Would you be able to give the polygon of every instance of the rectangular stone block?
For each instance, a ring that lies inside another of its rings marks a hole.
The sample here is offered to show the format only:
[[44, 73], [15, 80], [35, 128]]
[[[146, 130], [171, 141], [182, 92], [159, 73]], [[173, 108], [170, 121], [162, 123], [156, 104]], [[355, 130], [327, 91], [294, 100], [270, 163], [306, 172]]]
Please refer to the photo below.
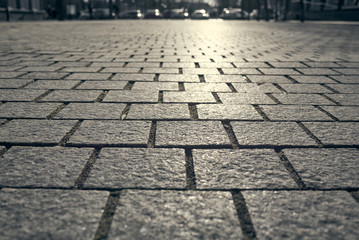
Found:
[[347, 105], [358, 106], [359, 104], [359, 94], [325, 94], [329, 97], [340, 103], [342, 105]]
[[0, 172], [0, 182], [1, 186], [12, 187], [61, 187], [68, 188], [73, 187], [75, 183], [92, 152], [92, 149], [86, 148], [64, 148], [32, 147], [12, 147], [9, 151], [8, 150], [0, 160], [1, 167]]
[[113, 76], [111, 80], [126, 81], [150, 81], [150, 82], [154, 81], [155, 75], [156, 74], [146, 74], [135, 73], [131, 74], [117, 74], [114, 76]]
[[265, 145], [276, 146], [280, 145], [299, 146], [316, 145], [315, 141], [308, 136], [296, 123], [286, 122], [238, 122], [232, 121], [231, 123], [234, 132], [240, 145], [248, 145], [252, 146]]
[[230, 145], [229, 139], [221, 123], [216, 121], [200, 121], [202, 122], [194, 121], [182, 121], [168, 122], [162, 121], [157, 123], [156, 142], [156, 146], [172, 146], [199, 145]]
[[0, 128], [0, 142], [9, 143], [22, 143], [29, 144], [27, 143], [38, 144], [57, 144], [64, 137], [67, 132], [69, 132], [76, 122], [72, 120], [68, 121], [60, 120], [28, 120], [21, 119], [17, 120], [13, 120], [8, 123], [4, 126]]
[[357, 106], [349, 107], [351, 106], [322, 106], [322, 108], [337, 118], [341, 121], [359, 121], [359, 110]]
[[119, 204], [117, 208], [109, 235], [109, 239], [188, 239], [242, 239], [243, 237], [231, 196], [229, 192], [217, 192], [213, 191], [209, 192], [181, 191], [163, 191], [125, 190], [121, 196]]
[[359, 159], [359, 150], [347, 148], [345, 149], [325, 149], [285, 149], [283, 151], [307, 187], [311, 188], [328, 189], [339, 188], [343, 189], [346, 188], [356, 188], [359, 184], [359, 175], [356, 173], [359, 168], [359, 162], [356, 160]]
[[195, 171], [197, 188], [200, 189], [248, 189], [261, 188], [259, 189], [297, 188], [297, 186], [287, 171], [277, 155], [273, 150], [258, 149], [254, 150], [216, 150], [213, 149], [209, 150], [193, 150], [194, 167]]
[[220, 82], [227, 83], [238, 82], [247, 83], [246, 78], [241, 75], [215, 75], [205, 74], [204, 77], [206, 82], [212, 83], [222, 83]]
[[124, 104], [101, 103], [100, 103], [71, 103], [68, 105], [58, 113], [55, 115], [54, 119], [108, 119], [106, 120], [113, 119], [120, 119], [123, 110], [126, 105]]
[[0, 79], [0, 88], [18, 88], [25, 85], [26, 84], [30, 83], [33, 80], [27, 79]]
[[231, 92], [231, 89], [224, 83], [184, 83], [185, 91], [188, 92]]
[[126, 81], [85, 81], [85, 82], [76, 88], [77, 89], [98, 90], [122, 90], [123, 88], [127, 83]]
[[300, 83], [305, 84], [310, 84], [331, 83], [335, 83], [335, 81], [325, 76], [310, 76], [298, 75], [294, 75], [290, 77], [292, 78]]
[[242, 93], [251, 93], [255, 94], [262, 93], [282, 93], [282, 91], [280, 90], [272, 84], [270, 83], [256, 84], [258, 83], [232, 83], [233, 87], [239, 92]]
[[157, 79], [161, 82], [200, 82], [198, 75], [184, 74], [160, 74], [159, 79]]
[[132, 104], [131, 107], [126, 119], [149, 119], [153, 120], [155, 119], [159, 120], [174, 119], [190, 119], [189, 111], [188, 106], [187, 104]]
[[54, 89], [70, 89], [80, 82], [81, 81], [74, 81], [56, 80], [39, 80], [25, 87], [25, 89], [47, 89], [45, 90]]
[[71, 138], [70, 137], [69, 144], [72, 145], [125, 145], [131, 144], [138, 145], [146, 145], [150, 130], [151, 123], [147, 121], [105, 121], [85, 120]]
[[0, 89], [0, 101], [32, 101], [36, 98], [45, 93], [45, 90], [35, 90], [15, 89]]
[[223, 73], [226, 74], [233, 74], [237, 75], [241, 74], [246, 75], [256, 75], [261, 74], [257, 69], [253, 68], [222, 68]]
[[325, 68], [296, 68], [298, 71], [306, 75], [341, 75], [337, 72], [332, 70], [333, 69]]
[[355, 239], [358, 235], [359, 211], [358, 204], [346, 191], [244, 191], [243, 193], [258, 239]]
[[164, 92], [163, 95], [163, 101], [166, 103], [215, 103], [216, 101], [212, 94], [209, 92], [186, 92], [180, 91], [182, 92]]
[[359, 92], [359, 85], [357, 84], [328, 84], [326, 85], [332, 88], [340, 93], [347, 94], [358, 94]]
[[62, 104], [54, 103], [40, 103], [18, 102], [8, 102], [0, 106], [0, 117], [11, 118], [37, 118], [44, 119], [51, 114], [54, 110]]
[[359, 141], [359, 122], [321, 122], [323, 123], [315, 122], [307, 122], [303, 124], [305, 124], [314, 135], [320, 139], [323, 144], [328, 145], [357, 145]]
[[297, 105], [335, 105], [335, 103], [322, 96], [318, 94], [273, 94], [274, 97], [284, 104]]
[[68, 73], [52, 72], [31, 72], [33, 73], [28, 73], [20, 77], [20, 78], [33, 79], [42, 79], [46, 80], [53, 79], [61, 79], [68, 75]]
[[231, 105], [238, 104], [274, 104], [275, 102], [270, 98], [263, 93], [257, 93], [218, 93], [218, 95], [223, 104], [227, 104]]
[[332, 91], [318, 84], [281, 84], [279, 85], [289, 93], [329, 93], [333, 93]]
[[248, 77], [250, 81], [257, 83], [293, 83], [289, 79], [283, 76], [277, 75], [279, 76], [273, 76], [267, 75], [269, 76], [263, 75], [251, 75], [249, 76]]
[[173, 91], [177, 91], [179, 90], [178, 85], [178, 83], [174, 82], [136, 82], [133, 86], [131, 90], [136, 91], [153, 91], [155, 92], [168, 90]]
[[100, 155], [90, 173], [89, 177], [85, 183], [85, 187], [94, 188], [182, 188], [182, 189], [186, 187], [185, 153], [183, 149], [165, 149], [131, 148], [105, 148], [101, 150]]
[[109, 193], [104, 191], [85, 191], [63, 190], [29, 189], [2, 189], [0, 192], [0, 215], [7, 218], [0, 218], [0, 238], [5, 240], [16, 239], [46, 239], [50, 238], [55, 239], [93, 239], [104, 208], [108, 197]]
[[345, 75], [347, 76], [342, 75], [340, 76], [330, 76], [334, 79], [342, 83], [354, 83], [352, 84], [358, 83], [358, 76], [351, 76]]
[[299, 75], [301, 74], [293, 69], [285, 68], [260, 68], [259, 70], [265, 74], [268, 75]]
[[66, 76], [66, 80], [99, 80], [103, 81], [108, 79], [111, 75], [112, 74], [106, 73], [73, 73], [67, 77]]
[[102, 92], [103, 91], [95, 90], [55, 90], [48, 95], [41, 99], [41, 102], [94, 102], [99, 96]]
[[223, 120], [263, 120], [263, 119], [260, 115], [252, 106], [248, 105], [239, 105], [219, 104], [198, 104], [197, 108], [199, 119]]
[[334, 120], [321, 111], [316, 108], [312, 106], [289, 105], [262, 105], [261, 107], [264, 113], [268, 116], [270, 120], [291, 121], [332, 121]]
[[136, 103], [157, 103], [158, 101], [158, 92], [154, 90], [148, 91], [135, 91], [125, 90], [121, 91], [111, 90], [105, 97], [102, 102], [113, 102]]

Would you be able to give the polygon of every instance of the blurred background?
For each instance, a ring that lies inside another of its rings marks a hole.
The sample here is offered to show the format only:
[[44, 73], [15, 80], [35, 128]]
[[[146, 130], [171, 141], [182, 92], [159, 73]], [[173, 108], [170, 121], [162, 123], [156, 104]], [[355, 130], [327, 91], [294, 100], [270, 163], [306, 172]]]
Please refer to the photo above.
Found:
[[264, 20], [268, 21], [305, 20], [326, 20], [359, 21], [359, 0], [0, 0], [0, 21], [41, 20], [82, 20], [105, 19], [203, 19], [220, 18], [226, 20]]

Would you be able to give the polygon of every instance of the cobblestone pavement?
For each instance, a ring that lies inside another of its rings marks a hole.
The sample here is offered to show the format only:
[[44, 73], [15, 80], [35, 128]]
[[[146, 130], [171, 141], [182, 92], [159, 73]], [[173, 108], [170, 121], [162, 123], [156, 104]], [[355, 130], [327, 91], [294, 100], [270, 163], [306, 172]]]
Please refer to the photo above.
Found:
[[358, 239], [359, 233], [359, 41], [359, 25], [279, 23], [209, 21], [141, 21], [0, 23], [0, 32], [0, 239], [314, 239]]

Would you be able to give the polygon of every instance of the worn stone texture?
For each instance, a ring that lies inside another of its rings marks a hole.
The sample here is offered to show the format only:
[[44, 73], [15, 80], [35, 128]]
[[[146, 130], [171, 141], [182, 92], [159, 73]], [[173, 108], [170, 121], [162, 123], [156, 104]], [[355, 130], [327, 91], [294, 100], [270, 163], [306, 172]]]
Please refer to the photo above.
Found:
[[80, 82], [81, 81], [68, 81], [60, 80], [56, 81], [52, 80], [39, 80], [25, 87], [25, 89], [47, 89], [45, 90], [52, 89], [57, 89], [59, 90], [70, 89]]
[[65, 80], [107, 80], [111, 75], [112, 74], [106, 73], [73, 73], [65, 78], [67, 79]]
[[274, 104], [274, 101], [267, 96], [263, 93], [254, 93], [256, 94], [250, 93], [218, 93], [218, 95], [221, 100], [224, 104], [228, 104], [232, 105], [237, 104]]
[[55, 90], [48, 95], [41, 99], [42, 102], [94, 102], [97, 98], [102, 92], [98, 90]]
[[35, 90], [15, 89], [0, 89], [0, 101], [32, 101], [44, 93], [45, 93], [45, 90]]
[[109, 235], [109, 239], [242, 239], [243, 237], [231, 196], [229, 192], [218, 192], [214, 191], [210, 192], [186, 191], [145, 191], [125, 190], [121, 196], [120, 200]]
[[113, 120], [105, 121], [85, 120], [74, 134], [69, 140], [69, 144], [78, 144], [99, 145], [104, 144], [113, 145], [136, 144], [147, 144], [147, 140], [149, 135], [150, 129], [150, 122], [144, 121], [117, 121]]
[[30, 143], [34, 144], [38, 143], [51, 144], [57, 144], [64, 137], [67, 132], [69, 132], [76, 122], [75, 120], [63, 121], [65, 120], [29, 120], [20, 119], [16, 120], [12, 120], [4, 126], [0, 128], [0, 142], [13, 143]]
[[241, 75], [217, 75], [205, 74], [204, 77], [206, 82], [212, 83], [210, 82], [217, 83], [222, 83], [220, 82], [229, 83], [236, 82], [247, 83], [246, 78]]
[[199, 119], [223, 120], [263, 120], [263, 119], [260, 115], [255, 109], [255, 108], [249, 105], [239, 105], [219, 104], [198, 104], [197, 107], [198, 115]]
[[[335, 81], [325, 76], [312, 76], [298, 75], [294, 75], [290, 77], [292, 78], [300, 83], [305, 84], [311, 84], [330, 83], [335, 83]], [[286, 64], [288, 63], [283, 63]]]
[[304, 123], [315, 136], [319, 138], [323, 144], [328, 145], [351, 145], [358, 144], [359, 140], [359, 122], [325, 122], [321, 123], [311, 122]]
[[[301, 149], [286, 149], [283, 151], [296, 170], [307, 187], [323, 189], [343, 188], [355, 188], [359, 183], [359, 178], [357, 171], [359, 168], [359, 162], [356, 160], [359, 159], [359, 150], [348, 148], [346, 149], [308, 149], [304, 151]], [[316, 161], [313, 161], [314, 157]]]
[[154, 90], [148, 91], [133, 91], [125, 90], [121, 91], [111, 90], [105, 97], [102, 102], [127, 102], [125, 103], [138, 102], [157, 103], [158, 101], [158, 91]]
[[33, 80], [27, 79], [0, 79], [0, 88], [18, 88], [25, 85], [26, 84], [30, 83]]
[[335, 103], [318, 94], [273, 94], [274, 97], [284, 104], [299, 105], [335, 105]]
[[178, 91], [178, 83], [172, 82], [135, 82], [135, 83], [132, 89], [130, 90], [139, 91], [148, 91], [146, 90], [161, 91], [167, 90], [174, 91]]
[[164, 92], [163, 95], [163, 101], [166, 103], [215, 103], [216, 101], [212, 94], [209, 92]]
[[107, 103], [71, 103], [68, 105], [58, 113], [54, 117], [54, 119], [120, 119], [123, 110], [126, 105], [125, 104]]
[[359, 233], [359, 209], [358, 204], [346, 191], [244, 191], [243, 193], [258, 239], [356, 239]]
[[162, 149], [130, 148], [121, 148], [117, 149], [113, 148], [103, 148], [94, 166], [91, 171], [88, 179], [85, 184], [85, 187], [96, 188], [181, 188], [185, 188], [186, 184], [185, 159], [184, 149]]
[[178, 145], [182, 146], [187, 145], [230, 145], [229, 139], [222, 125], [219, 121], [208, 121], [204, 122], [192, 121], [182, 121], [170, 122], [162, 121], [157, 123], [156, 140], [156, 146], [165, 146]]
[[332, 121], [334, 120], [324, 113], [312, 106], [289, 105], [262, 105], [261, 107], [264, 113], [268, 116], [270, 120], [293, 121]]
[[261, 93], [282, 93], [282, 91], [275, 87], [273, 84], [269, 83], [258, 84], [254, 83], [232, 83], [233, 87], [240, 93], [250, 93], [254, 94]]
[[159, 79], [157, 79], [161, 82], [199, 82], [200, 80], [198, 76], [199, 75], [185, 74], [160, 74]]
[[264, 189], [297, 188], [297, 186], [287, 171], [277, 155], [273, 150], [256, 149], [254, 150], [212, 150], [193, 150], [194, 167], [196, 175], [196, 183], [198, 189], [252, 189], [257, 188]]
[[76, 148], [54, 148], [42, 147], [12, 147], [0, 160], [1, 167], [0, 172], [0, 185], [8, 187], [60, 187], [69, 188], [74, 186], [76, 180], [80, 174], [83, 167], [91, 154], [92, 150], [87, 148], [76, 149]]
[[0, 238], [4, 240], [43, 239], [92, 239], [94, 236], [109, 193], [104, 191], [91, 191], [57, 190], [35, 189], [13, 189], [5, 188], [0, 191], [0, 215], [5, 217], [0, 218]]
[[288, 145], [292, 146], [301, 145], [305, 146], [310, 145], [316, 145], [314, 140], [309, 137], [296, 123], [288, 122], [238, 122], [232, 121], [231, 125], [240, 145], [281, 145]]
[[329, 112], [329, 113], [333, 115], [341, 121], [359, 121], [359, 111], [358, 107], [342, 106], [322, 106], [323, 109]]
[[103, 90], [122, 90], [123, 88], [127, 83], [126, 81], [85, 81], [85, 82], [76, 88], [77, 89], [81, 89], [98, 90], [96, 89]]
[[175, 119], [190, 119], [188, 105], [184, 104], [132, 104], [129, 112], [126, 118], [127, 119], [158, 119], [162, 120]]
[[346, 105], [357, 106], [359, 105], [359, 94], [328, 94], [326, 95], [338, 102], [342, 105]]
[[132, 73], [130, 74], [117, 74], [111, 78], [111, 80], [128, 81], [148, 81], [152, 82], [154, 79], [155, 78], [155, 74], [144, 74]]
[[224, 83], [184, 83], [185, 91], [188, 92], [231, 92], [230, 88]]
[[33, 73], [28, 73], [24, 75], [23, 75], [19, 78], [34, 79], [42, 79], [46, 80], [53, 79], [57, 79], [55, 80], [61, 79], [67, 76], [68, 74], [68, 73], [50, 72], [31, 72]]
[[247, 77], [249, 78], [249, 80], [253, 82], [260, 83], [293, 83], [289, 79], [283, 76], [277, 75], [279, 76], [261, 75], [251, 75]]
[[334, 92], [318, 84], [281, 84], [279, 85], [289, 93], [295, 94], [296, 93], [302, 94], [315, 93], [332, 93]]
[[8, 102], [0, 106], [0, 117], [9, 118], [37, 118], [44, 119], [51, 114], [54, 110], [62, 104], [56, 103], [43, 103], [21, 102]]

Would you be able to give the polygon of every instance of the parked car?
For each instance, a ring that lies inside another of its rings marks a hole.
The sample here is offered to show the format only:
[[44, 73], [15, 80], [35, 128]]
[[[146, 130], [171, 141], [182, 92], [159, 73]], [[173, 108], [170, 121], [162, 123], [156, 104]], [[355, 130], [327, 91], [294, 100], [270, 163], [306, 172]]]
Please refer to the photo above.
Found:
[[173, 19], [183, 19], [188, 18], [189, 15], [187, 11], [186, 10], [182, 8], [183, 9], [175, 9], [167, 10], [163, 12], [163, 18], [170, 19], [170, 18]]
[[209, 19], [209, 14], [205, 11], [207, 10], [201, 9], [197, 9], [199, 10], [195, 10], [191, 15], [191, 18], [194, 19]]
[[158, 9], [150, 9], [148, 10], [147, 10], [144, 16], [144, 18], [149, 19], [158, 19], [162, 18], [162, 15]]
[[140, 10], [126, 10], [128, 11], [120, 12], [118, 16], [121, 19], [140, 19], [142, 16], [142, 14]]
[[224, 8], [222, 14], [219, 16], [223, 19], [248, 19], [249, 15], [247, 12], [239, 8], [228, 8], [230, 9]]

